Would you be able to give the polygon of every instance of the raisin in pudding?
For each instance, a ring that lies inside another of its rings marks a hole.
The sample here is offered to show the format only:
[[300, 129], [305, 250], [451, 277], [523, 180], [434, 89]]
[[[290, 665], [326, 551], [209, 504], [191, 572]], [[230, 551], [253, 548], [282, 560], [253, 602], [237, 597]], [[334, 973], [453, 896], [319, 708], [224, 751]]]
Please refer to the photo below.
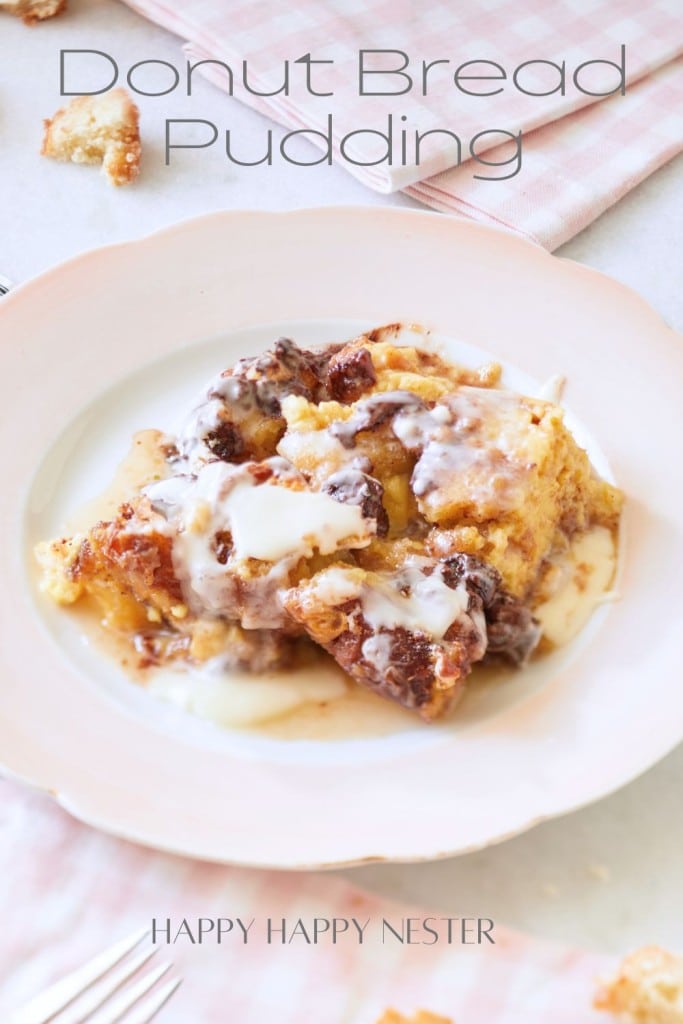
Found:
[[[353, 684], [397, 703], [428, 721], [444, 716], [456, 703], [475, 664], [498, 660], [522, 667], [534, 653], [564, 641], [558, 622], [572, 616], [565, 597], [610, 586], [621, 493], [599, 477], [565, 425], [559, 405], [504, 389], [497, 364], [474, 369], [452, 364], [428, 349], [398, 343], [399, 327], [391, 326], [312, 352], [282, 338], [262, 357], [243, 359], [219, 376], [176, 436], [157, 436], [156, 472], [129, 493], [113, 515], [88, 525], [85, 531], [38, 545], [44, 590], [59, 604], [94, 604], [104, 629], [122, 638], [139, 667], [170, 666], [190, 672], [201, 665], [239, 673], [298, 670], [330, 655]], [[611, 555], [608, 571], [599, 569], [595, 552]]]

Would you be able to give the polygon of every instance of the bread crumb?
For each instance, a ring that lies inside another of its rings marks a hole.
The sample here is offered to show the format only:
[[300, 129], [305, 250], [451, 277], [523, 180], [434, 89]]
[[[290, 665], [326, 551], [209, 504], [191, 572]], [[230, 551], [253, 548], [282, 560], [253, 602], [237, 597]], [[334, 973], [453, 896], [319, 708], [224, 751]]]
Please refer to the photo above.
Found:
[[611, 873], [609, 869], [606, 865], [597, 863], [592, 863], [587, 866], [587, 873], [593, 878], [599, 881], [607, 882], [611, 880]]
[[451, 1019], [422, 1010], [418, 1011], [411, 1017], [407, 1017], [390, 1008], [384, 1014], [376, 1024], [455, 1024]]
[[112, 184], [119, 186], [130, 183], [139, 175], [141, 148], [139, 130], [139, 111], [125, 90], [119, 88], [100, 96], [82, 96], [76, 98], [45, 122], [45, 131], [41, 154], [55, 159], [85, 164], [102, 164], [103, 171]]
[[75, 603], [83, 594], [83, 584], [74, 572], [83, 539], [79, 534], [74, 537], [39, 543], [35, 550], [36, 558], [42, 570], [40, 589], [58, 604], [67, 605]]
[[0, 10], [22, 18], [25, 24], [32, 25], [60, 14], [67, 8], [67, 0], [0, 0]]
[[542, 891], [545, 897], [556, 899], [559, 895], [559, 888], [555, 885], [551, 883], [545, 883], [542, 887]]
[[603, 982], [594, 1000], [595, 1008], [609, 1012], [624, 1024], [683, 1024], [683, 958], [654, 945], [641, 949], [627, 956], [621, 964], [615, 977]]

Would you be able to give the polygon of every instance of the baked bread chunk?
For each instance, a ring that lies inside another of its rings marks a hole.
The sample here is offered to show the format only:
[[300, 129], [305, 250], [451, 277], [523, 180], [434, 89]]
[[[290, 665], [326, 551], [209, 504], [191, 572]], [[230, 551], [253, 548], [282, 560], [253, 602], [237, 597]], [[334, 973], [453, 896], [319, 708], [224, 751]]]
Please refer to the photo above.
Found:
[[683, 958], [656, 946], [649, 946], [636, 951], [625, 958], [614, 977], [604, 983], [595, 998], [595, 1007], [615, 1015], [623, 1024], [683, 1024]]
[[118, 88], [102, 95], [77, 97], [44, 123], [45, 129], [41, 154], [55, 159], [82, 164], [101, 164], [103, 172], [112, 184], [119, 186], [132, 182], [139, 175], [141, 151], [138, 109], [124, 89]]
[[[199, 664], [221, 656], [226, 667], [258, 671], [291, 665], [302, 630], [286, 613], [279, 596], [317, 565], [323, 565], [342, 547], [369, 543], [373, 527], [358, 507], [345, 505], [324, 494], [311, 491], [304, 477], [282, 460], [276, 459], [233, 465], [217, 460], [205, 464], [196, 475], [179, 474], [149, 486], [138, 499], [122, 506], [115, 520], [97, 523], [84, 537], [64, 538], [38, 547], [37, 556], [43, 568], [43, 586], [59, 603], [73, 603], [85, 595], [95, 601], [106, 626], [132, 637], [145, 665], [186, 657]], [[273, 508], [280, 516], [268, 531], [263, 524]]]
[[114, 519], [93, 525], [83, 536], [61, 538], [39, 548], [45, 590], [57, 601], [70, 604], [84, 596], [97, 602], [106, 623], [131, 637], [136, 650], [152, 664], [175, 658], [198, 662], [219, 658], [239, 667], [292, 664], [303, 650], [324, 648], [358, 684], [433, 721], [455, 705], [474, 664], [497, 657], [522, 666], [540, 643], [542, 630], [533, 612], [549, 571], [577, 536], [596, 526], [613, 530], [618, 523], [621, 493], [600, 478], [565, 426], [559, 406], [499, 388], [500, 367], [464, 368], [422, 348], [395, 344], [400, 327], [392, 325], [316, 351], [301, 350], [291, 339], [279, 339], [265, 355], [243, 359], [215, 379], [176, 437], [165, 440], [164, 477], [130, 496]]
[[529, 608], [500, 590], [500, 574], [472, 556], [460, 554], [441, 561], [409, 555], [402, 570], [377, 572], [337, 565], [321, 571], [303, 583], [290, 589], [284, 599], [285, 608], [316, 642], [326, 649], [353, 679], [372, 690], [418, 712], [427, 720], [437, 718], [456, 703], [473, 665], [488, 653], [499, 653], [518, 665], [524, 662], [539, 640], [540, 631]]
[[67, 0], [1, 0], [0, 5], [0, 10], [22, 18], [26, 24], [32, 25], [40, 21], [51, 18], [63, 12], [67, 7]]

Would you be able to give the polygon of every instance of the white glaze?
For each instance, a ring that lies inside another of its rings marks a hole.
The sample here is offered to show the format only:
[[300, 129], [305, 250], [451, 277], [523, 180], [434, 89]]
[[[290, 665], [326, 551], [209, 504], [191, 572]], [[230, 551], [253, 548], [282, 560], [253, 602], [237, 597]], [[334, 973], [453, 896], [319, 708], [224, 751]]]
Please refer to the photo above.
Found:
[[225, 404], [218, 398], [208, 398], [204, 397], [187, 420], [179, 432], [177, 440], [178, 449], [187, 468], [194, 470], [214, 458], [204, 439], [207, 433], [218, 426]]
[[[361, 601], [364, 618], [375, 630], [402, 627], [413, 632], [420, 632], [437, 640], [441, 639], [455, 621], [467, 614], [469, 598], [466, 588], [461, 582], [454, 590], [444, 582], [438, 567], [428, 577], [417, 567], [410, 567], [390, 581], [383, 581], [363, 589]], [[403, 587], [410, 590], [406, 596], [401, 591]]]
[[267, 484], [255, 487], [245, 483], [234, 488], [225, 503], [224, 510], [233, 540], [235, 557], [274, 561], [290, 555], [310, 558], [315, 548], [322, 554], [330, 554], [341, 546], [362, 547], [370, 543], [371, 533], [359, 507], [338, 502], [325, 493], [291, 489]]
[[[329, 495], [308, 490], [302, 477], [283, 458], [267, 460], [275, 475], [259, 484], [246, 464], [237, 466], [218, 461], [204, 464], [194, 477], [180, 476], [166, 480], [145, 489], [154, 507], [163, 510], [174, 536], [173, 553], [175, 569], [184, 587], [189, 604], [198, 615], [207, 612], [240, 618], [245, 628], [280, 628], [286, 621], [277, 591], [288, 583], [288, 575], [300, 557], [310, 557], [316, 550], [327, 555], [342, 547], [364, 547], [372, 541], [374, 522], [364, 519], [360, 507], [337, 502]], [[216, 535], [229, 533], [232, 545], [227, 565], [217, 560]], [[264, 563], [260, 571], [242, 573], [238, 589], [235, 574], [247, 558]], [[294, 481], [302, 490], [285, 486]]]
[[326, 477], [338, 471], [353, 461], [355, 457], [355, 453], [344, 448], [340, 441], [329, 433], [329, 429], [319, 430], [312, 434], [307, 431], [299, 431], [291, 428], [280, 441], [277, 448], [279, 454], [296, 465], [303, 465], [310, 461], [313, 452], [316, 467], [322, 463]]
[[362, 657], [367, 663], [372, 665], [382, 676], [386, 676], [392, 666], [393, 638], [390, 633], [375, 633], [364, 641], [361, 650]]
[[420, 453], [411, 481], [414, 493], [420, 497], [454, 479], [465, 480], [473, 505], [484, 504], [493, 499], [500, 506], [515, 503], [515, 484], [519, 482], [522, 469], [518, 457], [519, 420], [517, 416], [522, 396], [503, 390], [462, 386], [452, 394], [445, 397], [430, 410], [405, 411], [398, 414], [393, 421], [393, 431], [403, 445]]
[[148, 688], [153, 694], [223, 727], [243, 728], [257, 725], [294, 712], [305, 706], [337, 701], [348, 693], [348, 687], [339, 673], [319, 666], [298, 670], [295, 676], [288, 672], [262, 674], [257, 677], [247, 673], [224, 672], [218, 658], [215, 663], [209, 663], [200, 670], [185, 665], [180, 671], [165, 670], [157, 672], [150, 681]]
[[363, 586], [362, 582], [356, 578], [352, 569], [346, 569], [342, 567], [332, 566], [316, 576], [315, 581], [315, 589], [316, 599], [326, 606], [333, 606], [342, 604], [359, 596]]

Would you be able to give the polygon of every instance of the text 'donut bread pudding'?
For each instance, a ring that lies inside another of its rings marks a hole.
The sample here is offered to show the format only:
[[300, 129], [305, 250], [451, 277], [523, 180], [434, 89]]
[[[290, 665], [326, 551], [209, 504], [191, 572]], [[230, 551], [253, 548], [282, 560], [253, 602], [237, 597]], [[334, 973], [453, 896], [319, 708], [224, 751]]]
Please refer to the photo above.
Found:
[[523, 666], [535, 650], [559, 642], [543, 612], [569, 577], [577, 593], [593, 571], [583, 545], [591, 537], [612, 549], [622, 501], [619, 491], [599, 477], [563, 422], [563, 411], [554, 403], [502, 389], [498, 365], [468, 370], [422, 348], [397, 344], [398, 327], [387, 327], [313, 352], [282, 338], [262, 357], [243, 359], [216, 379], [177, 437], [159, 437], [161, 471], [120, 506], [116, 516], [39, 547], [44, 589], [58, 602], [68, 604], [86, 597], [96, 603], [107, 627], [126, 636], [142, 664], [204, 664], [254, 671], [296, 665], [316, 647], [326, 650], [355, 682], [432, 720], [446, 713], [455, 703], [474, 664], [496, 659]]

